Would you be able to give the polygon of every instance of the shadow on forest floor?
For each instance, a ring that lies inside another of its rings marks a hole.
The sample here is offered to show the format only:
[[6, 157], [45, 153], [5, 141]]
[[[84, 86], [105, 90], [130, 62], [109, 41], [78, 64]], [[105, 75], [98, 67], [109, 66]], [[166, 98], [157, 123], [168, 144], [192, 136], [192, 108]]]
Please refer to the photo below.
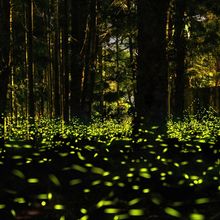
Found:
[[58, 140], [50, 147], [43, 146], [39, 147], [32, 146], [23, 142], [8, 142], [1, 154], [0, 167], [0, 219], [40, 219], [61, 220], [72, 219], [89, 220], [144, 219], [157, 219], [216, 220], [220, 219], [219, 209], [220, 205], [220, 170], [219, 143], [208, 144], [204, 143], [189, 143], [180, 142], [176, 139], [158, 140], [152, 143], [140, 138], [135, 144], [131, 139], [114, 140], [108, 143], [86, 141], [76, 142], [72, 140], [62, 139]]

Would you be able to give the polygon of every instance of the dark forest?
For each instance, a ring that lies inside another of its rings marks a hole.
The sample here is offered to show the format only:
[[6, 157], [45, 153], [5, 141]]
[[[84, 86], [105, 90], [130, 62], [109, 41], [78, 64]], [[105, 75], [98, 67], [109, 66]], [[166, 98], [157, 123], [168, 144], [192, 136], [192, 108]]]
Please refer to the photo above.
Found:
[[220, 220], [220, 41], [220, 2], [216, 0], [25, 0], [0, 0], [0, 219], [5, 220], [15, 219], [54, 220], [176, 220]]

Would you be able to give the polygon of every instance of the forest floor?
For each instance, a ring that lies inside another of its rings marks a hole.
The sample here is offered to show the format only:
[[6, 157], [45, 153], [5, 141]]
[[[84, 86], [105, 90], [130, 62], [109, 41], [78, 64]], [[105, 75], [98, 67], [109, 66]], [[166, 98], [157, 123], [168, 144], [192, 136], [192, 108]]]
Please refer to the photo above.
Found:
[[171, 219], [200, 220], [220, 220], [220, 158], [219, 141], [212, 143], [179, 141], [175, 138], [165, 139], [157, 139], [151, 142], [142, 137], [134, 141], [129, 138], [119, 138], [106, 142], [57, 138], [50, 147], [44, 144], [40, 146], [35, 146], [25, 142], [9, 141], [1, 152], [0, 167], [0, 219], [5, 220], [13, 219], [66, 220], [109, 220], [132, 219], [143, 220], [154, 219], [167, 220]]

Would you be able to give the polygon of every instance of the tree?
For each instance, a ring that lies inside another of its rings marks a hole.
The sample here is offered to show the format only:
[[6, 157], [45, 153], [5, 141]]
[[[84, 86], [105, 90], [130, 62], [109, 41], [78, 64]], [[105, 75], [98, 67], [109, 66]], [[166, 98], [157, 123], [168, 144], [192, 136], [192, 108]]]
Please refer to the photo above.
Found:
[[33, 70], [34, 65], [33, 58], [33, 10], [34, 12], [33, 4], [33, 0], [28, 0], [27, 7], [27, 20], [26, 18], [27, 24], [27, 43], [28, 65], [28, 103], [29, 105], [28, 114], [31, 125], [32, 124], [34, 123], [35, 112], [34, 91], [34, 81], [33, 76], [34, 68]]
[[174, 109], [173, 113], [175, 118], [178, 118], [182, 119], [183, 118], [184, 106], [184, 102], [185, 74], [185, 67], [186, 49], [185, 28], [185, 19], [186, 1], [184, 0], [176, 0], [175, 3], [175, 22], [174, 26], [175, 30], [174, 35], [175, 60], [175, 83], [174, 104]]
[[97, 37], [96, 33], [97, 29], [97, 13], [96, 9], [97, 5], [97, 1], [95, 0], [91, 0], [90, 3], [89, 15], [88, 19], [87, 30], [86, 47], [85, 56], [85, 60], [84, 77], [82, 94], [81, 107], [81, 117], [86, 121], [88, 121], [91, 117], [91, 108], [93, 99], [93, 95], [95, 79], [96, 69], [97, 47]]
[[197, 6], [197, 8], [193, 10], [191, 9], [191, 25], [190, 31], [191, 31], [188, 45], [187, 49], [187, 73], [189, 82], [189, 86], [194, 87], [203, 87], [218, 86], [219, 80], [218, 61], [220, 54], [220, 28], [219, 15], [214, 12], [215, 10], [211, 11], [205, 7], [207, 7], [206, 5], [202, 7]]
[[6, 99], [7, 94], [9, 78], [10, 74], [10, 1], [8, 0], [6, 1], [0, 1], [0, 53], [0, 84], [1, 82], [0, 91], [0, 146], [4, 144], [4, 119], [6, 107], [6, 103], [7, 97]]
[[135, 125], [135, 131], [138, 128], [145, 128], [149, 129], [153, 126], [158, 126], [160, 131], [165, 130], [168, 110], [168, 73], [166, 51], [166, 35], [167, 13], [169, 5], [169, 0], [151, 0], [147, 1], [143, 0], [139, 0], [138, 3], [138, 57], [137, 88], [136, 101], [136, 109], [137, 113]]
[[62, 10], [63, 13], [61, 22], [62, 24], [62, 58], [63, 86], [63, 115], [64, 121], [68, 122], [69, 120], [69, 58], [68, 53], [69, 55], [68, 38], [68, 31], [69, 21], [68, 17], [69, 9], [69, 2], [68, 0], [64, 0], [62, 7], [63, 11]]
[[60, 75], [60, 71], [59, 66], [60, 68], [60, 61], [59, 63], [60, 57], [60, 37], [59, 18], [59, 4], [58, 0], [53, 0], [54, 19], [54, 36], [54, 48], [53, 61], [54, 79], [54, 93], [55, 113], [55, 117], [58, 118], [61, 116], [60, 113]]
[[71, 96], [70, 100], [71, 110], [71, 117], [80, 117], [81, 115], [81, 97], [82, 87], [83, 73], [84, 61], [85, 49], [86, 29], [88, 13], [88, 9], [89, 1], [87, 0], [74, 0], [76, 1], [72, 1], [71, 12], [72, 17], [71, 30], [71, 77], [70, 90]]

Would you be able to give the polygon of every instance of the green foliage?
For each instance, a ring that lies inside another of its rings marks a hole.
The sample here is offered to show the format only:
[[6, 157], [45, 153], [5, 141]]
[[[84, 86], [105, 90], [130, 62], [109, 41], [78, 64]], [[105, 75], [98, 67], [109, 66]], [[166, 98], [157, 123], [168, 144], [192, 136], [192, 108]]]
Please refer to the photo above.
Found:
[[[199, 5], [196, 8], [192, 7], [191, 9], [194, 14], [195, 15], [191, 17], [189, 27], [190, 25], [190, 36], [188, 40], [187, 65], [186, 75], [189, 79], [189, 87], [200, 87], [219, 86], [219, 71], [217, 67], [217, 63], [219, 59], [220, 25], [219, 19], [219, 15], [215, 13], [215, 10], [207, 10], [207, 6], [209, 9], [209, 5], [207, 3], [206, 7], [204, 4], [203, 6]], [[193, 12], [193, 8], [195, 11]]]
[[208, 110], [204, 109], [199, 111], [196, 115], [192, 115], [186, 114], [183, 121], [176, 121], [172, 120], [168, 121], [168, 136], [172, 138], [177, 138], [181, 141], [198, 141], [211, 142], [216, 140], [220, 135], [219, 131], [220, 129], [220, 118], [215, 116], [215, 112], [211, 108]]
[[191, 67], [188, 67], [187, 74], [188, 78], [189, 76], [190, 83], [190, 87], [198, 88], [205, 87], [213, 87], [218, 86], [220, 78], [219, 72], [216, 71], [216, 57], [215, 57], [211, 54], [205, 54], [201, 55], [197, 54], [197, 56], [193, 59], [193, 63]]
[[53, 141], [57, 141], [57, 138], [67, 139], [69, 138], [74, 139], [77, 141], [84, 139], [90, 140], [105, 141], [109, 141], [115, 138], [123, 137], [127, 137], [131, 136], [132, 131], [131, 126], [132, 120], [128, 117], [120, 120], [120, 121], [113, 119], [93, 119], [89, 124], [85, 124], [75, 117], [69, 124], [65, 123], [61, 120], [57, 119], [53, 119], [43, 118], [38, 121], [36, 121], [35, 125], [30, 125], [28, 121], [21, 117], [18, 119], [16, 124], [12, 124], [8, 123], [6, 129], [5, 137], [9, 140], [34, 140], [43, 144], [51, 145]]
[[[109, 141], [124, 137], [130, 138], [132, 134], [132, 117], [125, 117], [119, 120], [113, 119], [106, 119], [94, 118], [89, 124], [85, 124], [78, 119], [74, 119], [68, 124], [61, 121], [63, 120], [42, 118], [33, 126], [30, 125], [27, 120], [22, 117], [18, 119], [16, 124], [7, 123], [5, 130], [6, 131], [5, 135], [7, 140], [35, 140], [46, 145], [51, 146], [52, 142], [58, 138], [68, 139], [69, 138], [78, 141], [83, 139], [101, 141]], [[215, 142], [220, 135], [220, 118], [216, 116], [216, 114], [212, 108], [208, 110], [204, 109], [199, 111], [196, 115], [190, 115], [186, 113], [183, 121], [177, 121], [170, 119], [167, 124], [168, 129], [167, 133], [169, 138], [176, 138], [180, 141], [194, 141]], [[152, 133], [154, 130], [143, 132], [144, 133]], [[11, 121], [9, 117], [7, 121]]]

